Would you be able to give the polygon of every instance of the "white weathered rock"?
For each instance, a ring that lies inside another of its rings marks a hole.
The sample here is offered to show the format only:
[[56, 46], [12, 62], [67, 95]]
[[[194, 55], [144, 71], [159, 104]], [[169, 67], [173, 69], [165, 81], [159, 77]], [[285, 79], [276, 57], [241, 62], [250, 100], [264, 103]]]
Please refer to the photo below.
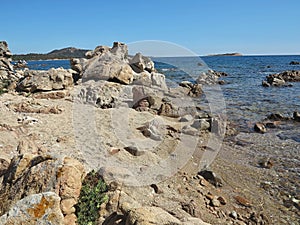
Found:
[[94, 81], [103, 80], [115, 80], [123, 84], [128, 84], [132, 83], [133, 79], [133, 71], [126, 61], [121, 59], [126, 56], [121, 56], [117, 50], [116, 55], [111, 52], [106, 52], [101, 55], [97, 55], [86, 62], [85, 68], [82, 76], [84, 82], [90, 80], [96, 80]]

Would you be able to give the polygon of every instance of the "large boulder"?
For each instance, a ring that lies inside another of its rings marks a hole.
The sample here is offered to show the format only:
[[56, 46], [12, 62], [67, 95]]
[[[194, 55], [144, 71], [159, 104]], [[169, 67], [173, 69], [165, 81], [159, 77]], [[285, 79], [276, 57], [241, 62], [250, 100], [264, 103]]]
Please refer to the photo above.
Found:
[[62, 213], [60, 209], [60, 197], [56, 193], [52, 192], [46, 192], [44, 193], [34, 194], [26, 197], [17, 202], [8, 212], [0, 217], [0, 224], [4, 225], [17, 224], [27, 224], [54, 225], [63, 224], [64, 218]]
[[[50, 200], [44, 199], [43, 201], [43, 195], [39, 194], [46, 192], [53, 192], [56, 197], [60, 214], [64, 215], [67, 219], [76, 217], [74, 213], [75, 211], [74, 205], [76, 204], [80, 193], [82, 180], [85, 173], [83, 165], [77, 160], [65, 156], [63, 159], [55, 158], [49, 155], [40, 155], [25, 153], [24, 154], [16, 156], [11, 160], [11, 162], [2, 169], [0, 178], [2, 182], [0, 185], [0, 197], [2, 201], [0, 203], [0, 216], [6, 214], [4, 221], [10, 218], [10, 210], [14, 209], [15, 205], [19, 208], [29, 207], [21, 204], [28, 204], [28, 200], [22, 200], [28, 196], [32, 199], [30, 196], [41, 196], [39, 197], [34, 197], [34, 199], [40, 199], [39, 202], [44, 201], [41, 207], [47, 205]], [[55, 210], [56, 204], [49, 203], [48, 210]], [[40, 219], [44, 218], [45, 222], [47, 219], [43, 212]], [[39, 201], [37, 200], [30, 200], [30, 203]], [[52, 223], [56, 225], [61, 223]], [[25, 216], [28, 217], [27, 213]]]
[[131, 84], [141, 85], [149, 87], [158, 87], [156, 88], [167, 90], [167, 87], [164, 75], [156, 72], [153, 61], [149, 58], [144, 56], [140, 53], [138, 53], [132, 58], [128, 58], [128, 48], [125, 44], [115, 41], [112, 48], [105, 46], [98, 46], [92, 51], [87, 52], [86, 55], [87, 59], [71, 59], [71, 68], [78, 72], [78, 78], [82, 78], [82, 83], [91, 80], [97, 81], [101, 80], [105, 80], [126, 85]]
[[68, 70], [60, 68], [55, 69], [53, 68], [47, 71], [37, 70], [28, 70], [24, 71], [24, 78], [19, 81], [17, 85], [17, 90], [19, 91], [32, 92], [44, 91], [61, 90], [73, 86], [73, 75], [74, 71], [70, 69]]
[[[127, 46], [124, 44], [115, 41], [113, 48], [108, 51], [104, 50], [101, 54], [91, 53], [92, 58], [88, 60], [84, 66], [84, 70], [82, 74], [83, 81], [94, 80], [96, 81], [101, 80], [109, 80], [118, 82], [122, 84], [128, 84], [132, 83], [133, 79], [133, 75], [134, 73], [128, 63], [127, 57], [128, 53]], [[94, 51], [96, 51], [97, 47]]]

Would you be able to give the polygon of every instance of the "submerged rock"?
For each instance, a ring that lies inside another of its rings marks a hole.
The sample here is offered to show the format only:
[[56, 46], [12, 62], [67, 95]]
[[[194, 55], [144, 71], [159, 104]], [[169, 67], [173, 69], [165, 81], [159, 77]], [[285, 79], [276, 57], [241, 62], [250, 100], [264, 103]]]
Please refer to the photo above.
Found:
[[219, 78], [223, 76], [227, 76], [228, 75], [224, 72], [220, 72], [212, 70], [208, 70], [207, 72], [202, 72], [199, 76], [196, 82], [199, 84], [206, 85], [210, 85], [219, 84]]
[[291, 65], [300, 65], [300, 62], [296, 61], [292, 61], [288, 64]]
[[294, 70], [290, 70], [292, 71], [286, 71], [279, 73], [267, 75], [266, 80], [263, 81], [262, 84], [264, 87], [275, 86], [289, 86], [291, 85], [287, 85], [286, 82], [300, 82], [300, 71]]

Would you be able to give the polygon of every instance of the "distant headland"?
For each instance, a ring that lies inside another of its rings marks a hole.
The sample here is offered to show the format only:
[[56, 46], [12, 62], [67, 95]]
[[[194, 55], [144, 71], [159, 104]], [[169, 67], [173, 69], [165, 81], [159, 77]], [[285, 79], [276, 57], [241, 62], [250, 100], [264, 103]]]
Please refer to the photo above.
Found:
[[207, 56], [242, 56], [242, 54], [240, 53], [234, 52], [236, 53], [231, 53], [217, 54], [210, 54]]
[[20, 60], [24, 60], [28, 61], [29, 60], [41, 60], [60, 59], [64, 59], [79, 58], [83, 58], [85, 57], [85, 53], [90, 50], [83, 49], [79, 49], [72, 47], [69, 47], [61, 49], [57, 50], [54, 50], [48, 53], [43, 54], [39, 53], [19, 54], [14, 54], [11, 58], [15, 61]]

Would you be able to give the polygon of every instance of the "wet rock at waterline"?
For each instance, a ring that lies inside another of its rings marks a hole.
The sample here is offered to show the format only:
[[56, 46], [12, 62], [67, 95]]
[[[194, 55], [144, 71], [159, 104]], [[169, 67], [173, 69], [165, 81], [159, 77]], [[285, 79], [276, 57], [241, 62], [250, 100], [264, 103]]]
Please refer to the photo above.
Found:
[[266, 87], [275, 86], [277, 87], [282, 86], [290, 86], [292, 85], [286, 82], [299, 82], [300, 80], [300, 71], [294, 70], [290, 70], [292, 71], [286, 71], [279, 73], [267, 75], [265, 80], [262, 82], [262, 86]]

